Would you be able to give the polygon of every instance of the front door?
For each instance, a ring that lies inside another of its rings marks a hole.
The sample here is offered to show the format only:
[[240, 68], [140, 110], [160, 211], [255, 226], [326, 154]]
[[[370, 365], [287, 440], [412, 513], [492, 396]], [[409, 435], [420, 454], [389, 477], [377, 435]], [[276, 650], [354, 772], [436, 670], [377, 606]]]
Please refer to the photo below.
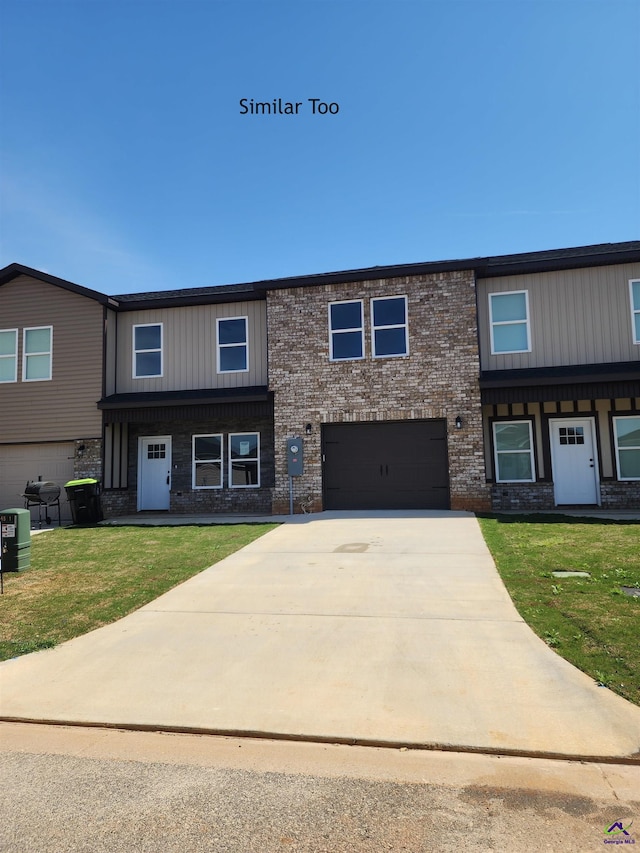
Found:
[[550, 431], [555, 501], [557, 505], [572, 504], [598, 504], [598, 483], [593, 418], [584, 419], [559, 419], [550, 421]]
[[138, 490], [138, 510], [168, 510], [170, 505], [171, 455], [171, 437], [165, 436], [139, 437]]

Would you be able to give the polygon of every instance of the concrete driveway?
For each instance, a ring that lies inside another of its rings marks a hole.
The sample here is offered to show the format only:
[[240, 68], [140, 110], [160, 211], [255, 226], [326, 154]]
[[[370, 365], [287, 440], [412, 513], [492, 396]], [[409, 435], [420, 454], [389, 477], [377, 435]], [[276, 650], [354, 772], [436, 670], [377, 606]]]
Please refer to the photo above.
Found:
[[516, 612], [500, 580], [473, 515], [459, 512], [335, 513], [297, 517], [119, 622], [57, 647], [0, 664], [0, 718], [263, 735], [347, 742], [412, 745], [588, 758], [640, 758], [640, 709], [611, 693], [561, 659], [533, 634]]

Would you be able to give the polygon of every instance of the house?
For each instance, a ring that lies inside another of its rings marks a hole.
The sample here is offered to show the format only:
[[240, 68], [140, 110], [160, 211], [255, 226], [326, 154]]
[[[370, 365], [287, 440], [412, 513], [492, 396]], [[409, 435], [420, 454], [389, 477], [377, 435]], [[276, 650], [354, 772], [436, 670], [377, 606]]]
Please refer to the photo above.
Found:
[[[102, 501], [106, 516], [148, 510], [184, 513], [273, 512], [331, 509], [536, 509], [567, 505], [637, 506], [640, 495], [640, 241], [516, 255], [379, 267], [235, 285], [106, 297], [49, 276], [12, 265], [0, 272], [0, 337], [8, 360], [0, 372], [0, 461], [3, 465], [30, 429], [33, 443], [64, 441], [73, 451], [74, 474], [88, 472], [77, 452], [82, 445], [103, 485]], [[14, 347], [12, 332], [46, 325], [27, 296], [35, 286], [42, 300], [80, 298], [53, 324], [57, 347], [49, 357], [58, 376], [58, 340], [72, 349], [79, 325], [86, 332], [92, 310], [101, 321], [88, 351], [96, 384], [59, 388], [55, 405], [64, 411], [65, 395], [91, 412], [91, 429], [72, 426], [46, 440], [49, 418], [29, 384], [19, 401], [13, 364], [39, 354]], [[303, 473], [289, 477], [291, 443]]]

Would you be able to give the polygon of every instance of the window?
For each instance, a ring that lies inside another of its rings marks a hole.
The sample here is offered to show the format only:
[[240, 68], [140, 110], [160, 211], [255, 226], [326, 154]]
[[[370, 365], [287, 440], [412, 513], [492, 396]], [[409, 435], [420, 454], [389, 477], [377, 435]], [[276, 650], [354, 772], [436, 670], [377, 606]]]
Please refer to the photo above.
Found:
[[133, 326], [133, 378], [161, 377], [163, 375], [162, 346], [163, 329], [162, 324], [144, 324]]
[[52, 326], [28, 328], [23, 329], [23, 381], [35, 381], [52, 380]]
[[222, 487], [223, 453], [223, 438], [221, 434], [214, 434], [210, 435], [194, 435], [192, 439], [192, 448], [193, 468], [192, 485], [194, 489], [213, 489]]
[[217, 356], [217, 373], [249, 371], [248, 358], [247, 317], [235, 317], [237, 318], [217, 319], [217, 339], [218, 343]]
[[613, 419], [614, 425], [614, 432], [618, 474], [619, 480], [640, 480], [640, 416], [633, 417], [617, 417]]
[[407, 303], [406, 296], [385, 298], [374, 298], [371, 302], [372, 328], [372, 348], [374, 357], [382, 357], [403, 356], [408, 354]]
[[18, 333], [17, 329], [0, 331], [0, 383], [5, 382], [17, 382], [17, 353]]
[[362, 300], [338, 302], [329, 304], [330, 360], [334, 361], [352, 359], [362, 359], [364, 354], [363, 304]]
[[238, 488], [259, 487], [260, 483], [259, 444], [259, 433], [238, 433], [229, 435], [229, 487]]
[[584, 427], [559, 427], [559, 441], [560, 445], [584, 445], [585, 441], [584, 436]]
[[493, 422], [494, 435], [496, 482], [534, 482], [534, 468], [532, 430], [530, 421], [512, 421], [510, 422]]
[[489, 294], [491, 349], [492, 354], [527, 352], [531, 351], [528, 312], [528, 291], [523, 291], [514, 292], [496, 293]]
[[633, 334], [633, 342], [636, 344], [640, 344], [640, 280], [632, 280], [630, 284], [631, 310]]

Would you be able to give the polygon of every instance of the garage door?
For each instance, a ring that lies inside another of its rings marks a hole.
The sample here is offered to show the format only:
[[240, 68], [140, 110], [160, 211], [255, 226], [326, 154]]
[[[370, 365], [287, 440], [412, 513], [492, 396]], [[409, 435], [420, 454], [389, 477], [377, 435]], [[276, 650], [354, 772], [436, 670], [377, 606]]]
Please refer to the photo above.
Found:
[[[60, 500], [63, 521], [71, 517], [63, 485], [74, 477], [73, 457], [75, 452], [73, 443], [61, 443], [10, 445], [0, 445], [0, 509], [22, 507], [24, 502], [22, 496], [26, 482], [39, 479], [52, 481], [61, 486]], [[32, 519], [38, 519], [38, 509], [31, 508]], [[57, 520], [57, 513], [51, 515]]]
[[446, 423], [443, 419], [422, 421], [345, 424], [327, 424], [323, 426], [323, 473], [324, 505], [326, 509], [449, 509], [449, 489], [446, 432]]

